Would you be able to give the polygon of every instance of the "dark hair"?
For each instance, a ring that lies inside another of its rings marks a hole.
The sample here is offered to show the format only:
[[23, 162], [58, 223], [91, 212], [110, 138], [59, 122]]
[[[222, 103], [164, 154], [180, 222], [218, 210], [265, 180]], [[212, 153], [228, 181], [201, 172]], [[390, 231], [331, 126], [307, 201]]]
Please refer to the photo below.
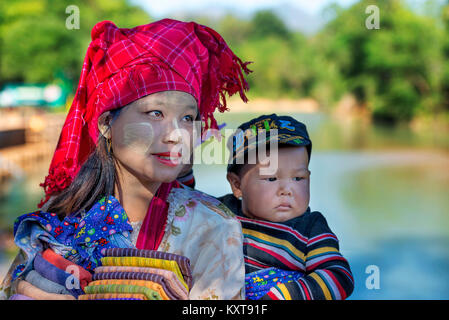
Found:
[[[100, 134], [97, 143], [96, 148], [81, 167], [77, 175], [69, 186], [53, 197], [45, 204], [45, 211], [57, 213], [59, 217], [64, 217], [72, 214], [76, 215], [88, 210], [105, 195], [108, 199], [114, 192], [116, 177], [116, 172], [115, 161], [112, 152], [108, 152], [107, 142], [106, 138]], [[118, 109], [111, 112], [112, 118], [110, 125], [117, 117], [121, 109]]]

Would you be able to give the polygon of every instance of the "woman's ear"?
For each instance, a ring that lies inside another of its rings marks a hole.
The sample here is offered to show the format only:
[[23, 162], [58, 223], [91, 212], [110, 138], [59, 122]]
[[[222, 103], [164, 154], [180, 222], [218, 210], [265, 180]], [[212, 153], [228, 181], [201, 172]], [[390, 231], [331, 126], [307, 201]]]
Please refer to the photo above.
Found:
[[241, 186], [241, 181], [240, 177], [236, 174], [232, 172], [228, 172], [226, 177], [228, 181], [229, 182], [233, 193], [236, 198], [241, 199], [242, 195]]
[[99, 131], [106, 139], [110, 139], [111, 137], [111, 129], [110, 131], [111, 125], [110, 127], [112, 117], [110, 111], [106, 111], [99, 116], [98, 121], [98, 127]]

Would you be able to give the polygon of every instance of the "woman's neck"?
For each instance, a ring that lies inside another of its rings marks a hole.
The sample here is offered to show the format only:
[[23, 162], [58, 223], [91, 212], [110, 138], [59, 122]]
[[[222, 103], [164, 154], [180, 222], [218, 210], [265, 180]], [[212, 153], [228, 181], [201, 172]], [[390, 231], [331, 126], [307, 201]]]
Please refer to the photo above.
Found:
[[150, 202], [161, 184], [160, 182], [142, 181], [137, 178], [124, 168], [117, 170], [117, 181], [114, 190], [114, 195], [119, 201], [126, 213], [130, 222], [143, 221], [147, 213]]

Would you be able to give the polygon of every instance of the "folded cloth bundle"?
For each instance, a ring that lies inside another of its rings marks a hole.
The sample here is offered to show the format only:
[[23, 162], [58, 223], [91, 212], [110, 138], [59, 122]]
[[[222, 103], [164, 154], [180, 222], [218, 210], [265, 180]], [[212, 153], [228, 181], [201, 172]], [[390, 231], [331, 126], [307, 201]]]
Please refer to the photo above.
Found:
[[125, 284], [144, 285], [148, 284], [150, 288], [156, 287], [161, 296], [165, 300], [179, 300], [180, 298], [172, 289], [164, 277], [156, 274], [150, 273], [119, 272], [113, 272], [111, 273], [99, 273], [94, 275], [94, 281], [91, 285], [100, 284], [98, 281], [116, 281], [117, 284]]
[[49, 262], [58, 268], [69, 273], [73, 274], [79, 280], [81, 289], [83, 289], [88, 283], [92, 281], [92, 274], [80, 266], [64, 258], [60, 255], [56, 253], [50, 248], [43, 251], [42, 256], [45, 260]]
[[102, 294], [87, 294], [79, 296], [79, 300], [131, 300], [148, 300], [146, 296], [144, 294], [124, 293], [104, 293]]
[[109, 285], [113, 284], [122, 285], [132, 285], [146, 287], [157, 292], [161, 296], [162, 300], [176, 300], [176, 297], [175, 297], [167, 291], [167, 288], [158, 283], [152, 281], [144, 280], [121, 279], [107, 279], [103, 280], [96, 280], [91, 283], [92, 286], [97, 285]]
[[[180, 279], [171, 271], [162, 269], [146, 267], [119, 266], [118, 266], [100, 266], [95, 269], [95, 273], [93, 276], [93, 280], [106, 279], [110, 279], [110, 273], [119, 273], [117, 272], [133, 274], [132, 279], [141, 279], [140, 273], [145, 273], [154, 274], [162, 276], [167, 283], [169, 287], [177, 297], [181, 300], [188, 300], [188, 295], [189, 293], [185, 286], [182, 284]], [[122, 279], [116, 275], [111, 275], [118, 279]]]
[[131, 248], [109, 248], [105, 250], [104, 256], [113, 257], [138, 257], [160, 259], [165, 260], [176, 261], [179, 267], [183, 277], [189, 288], [191, 288], [193, 280], [190, 265], [190, 261], [187, 257], [171, 253], [164, 252], [160, 251], [150, 250], [143, 250]]
[[161, 296], [156, 291], [144, 286], [134, 285], [128, 285], [110, 284], [108, 285], [89, 285], [85, 287], [85, 291], [87, 294], [106, 293], [133, 293], [144, 294], [148, 300], [162, 300]]
[[49, 293], [62, 294], [66, 294], [70, 295], [71, 294], [66, 288], [66, 287], [57, 283], [47, 279], [40, 275], [37, 271], [33, 270], [30, 270], [27, 274], [24, 280], [30, 283], [36, 287], [43, 290], [44, 291]]
[[176, 261], [150, 258], [134, 257], [105, 257], [101, 259], [102, 265], [109, 266], [132, 266], [145, 267], [158, 268], [168, 270], [173, 272], [180, 280], [183, 285], [187, 288], [188, 287], [183, 278], [182, 274]]
[[[72, 277], [73, 278], [72, 274], [66, 272], [58, 268], [43, 258], [41, 253], [38, 253], [34, 259], [33, 265], [36, 272], [44, 278], [56, 283], [66, 288], [74, 297], [78, 297], [80, 295], [84, 293], [80, 286], [78, 287], [76, 283], [73, 283]], [[69, 288], [68, 284], [71, 284]]]
[[250, 273], [245, 276], [245, 283], [246, 299], [251, 300], [258, 300], [263, 296], [274, 286], [281, 283], [287, 283], [298, 279], [303, 276], [303, 273], [296, 271], [291, 271], [279, 269], [274, 267], [260, 270]]
[[[102, 251], [101, 266], [95, 269], [95, 273], [92, 278], [93, 280], [88, 286], [84, 288], [88, 297], [78, 298], [92, 300], [96, 297], [91, 294], [108, 293], [144, 293], [149, 300], [187, 300], [189, 292], [189, 284], [191, 285], [193, 281], [191, 272], [189, 259], [175, 254], [150, 250], [143, 250], [131, 248], [111, 248]], [[141, 292], [135, 291], [144, 289], [149, 289]], [[100, 299], [109, 299], [103, 297]]]
[[32, 298], [25, 295], [19, 294], [14, 294], [10, 296], [8, 300], [36, 300]]

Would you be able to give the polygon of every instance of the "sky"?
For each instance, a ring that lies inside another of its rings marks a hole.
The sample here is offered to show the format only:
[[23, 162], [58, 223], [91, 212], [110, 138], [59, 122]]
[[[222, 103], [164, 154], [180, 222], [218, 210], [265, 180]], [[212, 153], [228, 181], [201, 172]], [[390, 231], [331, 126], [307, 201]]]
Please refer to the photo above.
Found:
[[[220, 19], [224, 14], [229, 13], [240, 18], [247, 19], [253, 15], [256, 11], [263, 9], [271, 9], [276, 15], [282, 19], [284, 23], [289, 29], [301, 32], [306, 35], [310, 35], [319, 31], [332, 16], [326, 15], [324, 9], [331, 4], [335, 3], [344, 8], [349, 7], [360, 0], [128, 0], [133, 4], [138, 5], [148, 12], [151, 17], [155, 19], [170, 18], [182, 20], [187, 20], [197, 16], [206, 16], [211, 19]], [[415, 13], [424, 13], [424, 11], [433, 16], [439, 16], [441, 12], [438, 6], [448, 0], [404, 0]], [[428, 5], [432, 3], [436, 5]]]
[[197, 10], [201, 13], [201, 9], [217, 7], [217, 9], [229, 9], [235, 12], [242, 11], [249, 13], [262, 9], [272, 7], [277, 7], [284, 4], [293, 6], [301, 10], [310, 15], [319, 15], [323, 8], [332, 3], [337, 3], [342, 6], [346, 7], [358, 1], [355, 0], [223, 0], [219, 1], [215, 0], [131, 0], [130, 2], [141, 6], [153, 16], [159, 18], [174, 11], [188, 11]]

